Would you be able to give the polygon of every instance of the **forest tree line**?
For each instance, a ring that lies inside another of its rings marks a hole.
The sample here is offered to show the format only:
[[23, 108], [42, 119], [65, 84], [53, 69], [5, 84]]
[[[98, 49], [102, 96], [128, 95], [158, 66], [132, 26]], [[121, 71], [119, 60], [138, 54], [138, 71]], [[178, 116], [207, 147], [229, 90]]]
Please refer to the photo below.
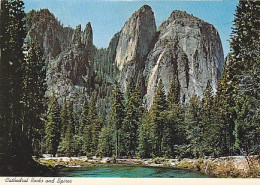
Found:
[[[202, 99], [194, 95], [187, 104], [180, 103], [180, 86], [177, 76], [174, 77], [168, 95], [166, 96], [162, 82], [158, 80], [158, 86], [151, 109], [146, 110], [143, 105], [143, 95], [140, 90], [140, 82], [131, 79], [126, 92], [122, 94], [119, 84], [115, 83], [107, 87], [110, 97], [102, 97], [107, 99], [106, 107], [109, 107], [105, 115], [100, 112], [99, 102], [101, 97], [94, 93], [90, 95], [84, 95], [81, 104], [80, 110], [76, 109], [72, 98], [68, 97], [59, 102], [55, 96], [46, 98], [46, 65], [41, 50], [36, 41], [32, 41], [24, 44], [26, 33], [26, 16], [23, 1], [19, 0], [1, 0], [0, 23], [0, 45], [1, 49], [0, 60], [0, 164], [2, 171], [22, 168], [16, 165], [21, 162], [28, 163], [33, 155], [48, 153], [68, 156], [87, 155], [126, 157], [176, 157], [180, 158], [187, 157], [193, 158], [208, 156], [246, 155], [259, 154], [260, 150], [259, 83], [259, 50], [260, 5], [258, 1], [239, 1], [236, 12], [231, 37], [231, 51], [218, 85], [216, 94], [214, 94], [209, 80]], [[96, 67], [105, 70], [98, 70], [97, 78], [106, 77], [106, 69], [105, 65], [100, 64]]]

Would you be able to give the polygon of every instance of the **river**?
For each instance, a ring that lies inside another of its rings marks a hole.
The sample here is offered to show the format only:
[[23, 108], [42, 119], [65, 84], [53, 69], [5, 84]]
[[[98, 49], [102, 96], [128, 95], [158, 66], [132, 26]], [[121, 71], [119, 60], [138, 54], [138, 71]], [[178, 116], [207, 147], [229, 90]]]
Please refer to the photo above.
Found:
[[156, 167], [131, 166], [123, 165], [115, 165], [111, 164], [109, 165], [105, 165], [91, 166], [76, 168], [64, 168], [59, 170], [57, 175], [61, 177], [81, 177], [102, 178], [106, 178], [104, 177], [111, 178], [208, 178], [209, 176], [196, 172], [174, 168]]

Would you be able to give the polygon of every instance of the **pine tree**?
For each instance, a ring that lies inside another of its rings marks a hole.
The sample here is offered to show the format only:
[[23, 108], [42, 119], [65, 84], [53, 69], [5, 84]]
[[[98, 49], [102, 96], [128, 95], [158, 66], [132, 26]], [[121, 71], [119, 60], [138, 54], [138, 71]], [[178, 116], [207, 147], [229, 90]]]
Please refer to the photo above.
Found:
[[[250, 155], [259, 154], [260, 150], [259, 142], [260, 134], [260, 121], [259, 110], [255, 110], [255, 102], [257, 105], [257, 103], [253, 97], [247, 96], [244, 95], [238, 99], [237, 98], [235, 110], [237, 113], [237, 118], [235, 121], [235, 131], [234, 129], [235, 137], [235, 146], [237, 150], [238, 153], [244, 155]], [[259, 104], [258, 102], [258, 106], [259, 108]]]
[[51, 153], [54, 157], [56, 155], [59, 143], [58, 134], [57, 132], [58, 128], [57, 123], [55, 123], [53, 119], [54, 117], [54, 113], [50, 113], [48, 117], [48, 120], [45, 126], [45, 131], [46, 135], [44, 139], [46, 144], [46, 151], [47, 153]]
[[178, 76], [176, 75], [174, 75], [170, 88], [167, 98], [168, 107], [170, 108], [175, 105], [180, 103], [180, 82], [179, 84]]
[[94, 98], [92, 98], [91, 101], [89, 108], [88, 117], [89, 121], [88, 121], [90, 125], [90, 134], [91, 136], [89, 141], [91, 152], [91, 154], [96, 154], [96, 152], [98, 144], [98, 137], [101, 130], [101, 122], [99, 118], [96, 106], [96, 102]]
[[92, 154], [96, 154], [95, 155], [97, 154], [97, 150], [99, 137], [101, 130], [102, 126], [101, 121], [98, 117], [93, 121], [92, 128], [92, 139], [91, 144]]
[[219, 151], [218, 144], [219, 139], [216, 135], [217, 132], [218, 134], [218, 125], [216, 121], [215, 122], [214, 112], [215, 108], [214, 107], [214, 103], [213, 90], [211, 86], [210, 81], [208, 81], [207, 84], [206, 88], [204, 92], [201, 104], [202, 104], [201, 111], [201, 123], [202, 129], [201, 127], [202, 135], [202, 140], [203, 140], [201, 144], [205, 149], [203, 155], [209, 156], [210, 155], [215, 157], [219, 155]]
[[85, 124], [84, 130], [83, 141], [83, 150], [85, 154], [89, 156], [90, 154], [91, 156], [91, 150], [92, 134], [92, 125], [89, 123], [88, 122], [86, 126]]
[[61, 128], [61, 137], [64, 138], [66, 130], [67, 130], [67, 123], [68, 117], [67, 113], [68, 111], [66, 99], [65, 100], [62, 105], [61, 108], [60, 114]]
[[232, 96], [235, 102], [234, 111], [236, 115], [235, 124], [235, 145], [237, 153], [244, 154], [244, 153], [251, 154], [259, 153], [260, 149], [259, 145], [257, 145], [258, 139], [260, 135], [259, 128], [259, 106], [260, 108], [259, 99], [260, 83], [259, 74], [260, 72], [259, 67], [260, 63], [259, 59], [260, 55], [260, 38], [259, 34], [260, 18], [260, 5], [258, 1], [239, 1], [236, 12], [234, 21], [234, 25], [232, 29], [231, 42], [231, 50], [232, 54], [229, 62], [235, 72], [235, 77], [233, 77], [233, 81], [237, 86], [236, 96]]
[[113, 139], [114, 133], [113, 127], [109, 122], [104, 126], [102, 128], [99, 137], [97, 151], [97, 155], [102, 156], [110, 156], [110, 158], [113, 154], [114, 149], [115, 151], [114, 137]]
[[203, 143], [203, 126], [201, 120], [201, 104], [199, 100], [198, 96], [194, 95], [190, 100], [189, 103], [186, 108], [185, 117], [185, 129], [189, 147], [188, 145], [187, 153], [189, 153], [193, 156], [191, 157], [203, 157], [204, 152], [204, 148], [201, 144]]
[[234, 98], [236, 95], [237, 90], [238, 86], [233, 84], [232, 77], [231, 72], [230, 74], [231, 69], [232, 69], [230, 65], [226, 64], [222, 77], [218, 84], [217, 93], [215, 99], [215, 105], [216, 109], [215, 114], [215, 121], [218, 126], [219, 133], [215, 134], [220, 137], [219, 138], [219, 148], [220, 154], [221, 156], [232, 155], [234, 154], [234, 148], [235, 138], [234, 133], [236, 114], [234, 107], [235, 107], [235, 102]]
[[25, 31], [25, 22], [24, 3], [20, 0], [1, 0], [1, 12], [0, 23], [1, 21], [0, 36], [1, 49], [0, 56], [0, 112], [1, 128], [5, 133], [1, 134], [1, 144], [3, 140], [3, 151], [0, 151], [0, 159], [4, 170], [6, 166], [9, 166], [9, 170], [16, 170], [21, 171], [17, 168], [21, 168], [18, 164], [23, 163], [31, 158], [30, 154], [27, 150], [26, 138], [23, 128], [23, 124], [21, 120], [22, 112], [22, 106], [21, 102], [22, 98], [22, 82], [23, 76], [22, 65], [24, 61], [23, 50], [23, 42], [26, 34]]
[[177, 147], [183, 140], [183, 134], [184, 132], [182, 130], [181, 125], [183, 125], [183, 117], [181, 109], [180, 98], [180, 85], [178, 79], [176, 75], [174, 75], [168, 95], [167, 99], [167, 103], [168, 107], [167, 110], [165, 114], [165, 125], [163, 133], [163, 154], [168, 157], [177, 155], [176, 151]]
[[10, 140], [10, 136], [9, 133], [10, 129], [9, 120], [11, 115], [10, 112], [10, 104], [9, 106], [10, 101], [9, 90], [10, 92], [9, 75], [9, 64], [10, 56], [8, 56], [8, 43], [10, 38], [10, 34], [8, 31], [8, 27], [10, 22], [9, 13], [8, 2], [5, 0], [1, 0], [0, 19], [0, 74], [0, 166], [3, 166], [0, 170], [0, 174], [4, 174], [4, 172], [7, 168], [8, 162], [7, 164], [9, 145], [8, 141]]
[[88, 116], [88, 112], [89, 108], [88, 101], [85, 96], [84, 98], [82, 107], [80, 120], [79, 125], [79, 133], [80, 135], [84, 133], [85, 125], [86, 125], [88, 121], [88, 117], [86, 116]]
[[61, 133], [60, 132], [61, 128], [60, 113], [59, 106], [56, 98], [54, 97], [52, 97], [50, 101], [49, 107], [49, 111], [45, 125], [45, 134], [44, 138], [45, 152], [52, 154], [54, 156], [56, 155], [60, 141], [61, 137]]
[[44, 125], [42, 117], [45, 112], [44, 97], [46, 89], [45, 81], [46, 75], [45, 64], [42, 58], [42, 54], [36, 42], [32, 42], [29, 46], [30, 48], [26, 56], [25, 61], [23, 65], [24, 74], [23, 85], [23, 93], [24, 111], [23, 113], [24, 125], [23, 127], [25, 131], [28, 138], [28, 145], [32, 144], [32, 148], [34, 151], [34, 153], [40, 152], [40, 142], [43, 136], [43, 131]]
[[[239, 1], [234, 21], [234, 25], [232, 29], [231, 42], [231, 54], [226, 65], [220, 82], [218, 86], [218, 90], [216, 99], [217, 107], [217, 117], [220, 121], [220, 138], [222, 138], [220, 143], [222, 155], [232, 155], [236, 153], [240, 153], [243, 145], [240, 141], [244, 140], [239, 133], [243, 132], [245, 136], [249, 135], [254, 136], [251, 140], [256, 140], [256, 138], [259, 133], [257, 129], [259, 125], [255, 125], [254, 123], [259, 120], [257, 110], [259, 108], [259, 104], [254, 102], [259, 102], [259, 97], [257, 91], [259, 91], [259, 39], [259, 3], [256, 1]], [[247, 128], [250, 128], [252, 124], [256, 132], [252, 135], [247, 132], [246, 125], [251, 125]], [[252, 101], [251, 111], [245, 111], [249, 100], [253, 100]], [[245, 112], [255, 119], [250, 121], [245, 119]], [[257, 146], [252, 143], [252, 147]], [[250, 148], [246, 147], [246, 151]]]
[[152, 143], [151, 130], [148, 113], [145, 109], [142, 116], [142, 119], [140, 120], [140, 124], [138, 128], [138, 156], [144, 158], [153, 157], [151, 156], [152, 152]]
[[259, 54], [260, 50], [259, 45], [260, 40], [259, 37], [259, 28], [260, 24], [259, 20], [260, 10], [260, 6], [258, 1], [245, 1], [241, 0], [238, 4], [235, 15], [234, 24], [232, 28], [231, 43], [231, 49], [232, 53], [231, 62], [239, 68], [237, 72], [236, 70], [236, 75], [241, 75], [245, 71], [251, 71], [253, 66], [257, 64], [259, 60]]
[[129, 83], [129, 85], [126, 93], [127, 95], [126, 99], [125, 112], [126, 115], [123, 122], [122, 129], [122, 134], [121, 138], [123, 145], [122, 154], [128, 156], [133, 156], [136, 154], [137, 148], [137, 143], [138, 137], [137, 132], [141, 116], [142, 116], [143, 109], [142, 104], [142, 99], [139, 85], [134, 86], [134, 83]]
[[120, 152], [122, 151], [121, 148], [120, 149], [122, 143], [121, 142], [120, 134], [123, 121], [125, 115], [123, 101], [123, 96], [122, 92], [121, 92], [118, 84], [115, 84], [114, 91], [113, 89], [112, 95], [113, 101], [112, 99], [112, 104], [109, 117], [109, 121], [113, 127], [114, 129], [115, 147], [115, 156], [117, 157], [121, 154]]
[[186, 136], [184, 124], [184, 110], [183, 106], [179, 102], [178, 104], [174, 104], [167, 110], [165, 118], [166, 118], [165, 125], [166, 123], [164, 134], [165, 140], [164, 138], [165, 143], [164, 144], [165, 148], [164, 151], [164, 155], [173, 157], [180, 156], [181, 156], [181, 146], [185, 144], [186, 142]]
[[75, 127], [73, 113], [73, 104], [71, 100], [66, 100], [68, 101], [64, 101], [63, 106], [61, 112], [61, 121], [62, 127], [61, 140], [60, 144], [58, 148], [58, 152], [66, 155], [67, 156], [71, 156], [74, 154], [73, 151], [73, 137], [75, 133]]
[[162, 80], [160, 80], [158, 84], [157, 90], [155, 95], [154, 97], [153, 104], [150, 110], [149, 111], [151, 125], [152, 149], [152, 154], [156, 156], [161, 156], [162, 152], [162, 147], [163, 132], [165, 125], [165, 111], [167, 110], [167, 106], [166, 97], [164, 90], [164, 87], [162, 83]]
[[83, 129], [84, 127], [83, 138], [83, 150], [86, 155], [91, 155], [92, 147], [91, 149], [92, 141], [92, 123], [95, 118], [95, 114], [96, 114], [94, 107], [93, 107], [95, 103], [93, 96], [90, 103], [88, 107], [85, 108], [88, 108], [87, 113], [86, 111], [85, 115], [82, 115], [84, 120], [84, 124]]

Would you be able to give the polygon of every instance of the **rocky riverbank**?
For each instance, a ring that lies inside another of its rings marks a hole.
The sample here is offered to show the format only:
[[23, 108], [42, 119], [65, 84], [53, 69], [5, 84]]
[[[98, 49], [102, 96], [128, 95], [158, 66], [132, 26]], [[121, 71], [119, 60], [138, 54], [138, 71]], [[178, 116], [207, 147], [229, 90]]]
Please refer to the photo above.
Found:
[[90, 158], [84, 156], [80, 157], [46, 157], [38, 159], [38, 162], [41, 164], [58, 168], [61, 167], [81, 167], [90, 165], [111, 164], [139, 165], [142, 166], [165, 167], [170, 167], [186, 169], [197, 171], [207, 174], [213, 177], [237, 177], [244, 178], [251, 177], [255, 178], [260, 177], [260, 160], [259, 156], [252, 156], [248, 157], [242, 156], [233, 156], [216, 158], [192, 159], [182, 159], [184, 160], [159, 158], [159, 157], [152, 159], [118, 159], [106, 157], [102, 158], [98, 158], [94, 157]]

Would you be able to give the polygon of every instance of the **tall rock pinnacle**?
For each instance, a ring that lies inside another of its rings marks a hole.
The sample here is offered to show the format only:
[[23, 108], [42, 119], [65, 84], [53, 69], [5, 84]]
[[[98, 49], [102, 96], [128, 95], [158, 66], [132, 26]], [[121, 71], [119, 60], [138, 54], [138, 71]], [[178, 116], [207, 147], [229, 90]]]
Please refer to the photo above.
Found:
[[83, 40], [81, 41], [82, 43], [85, 47], [85, 48], [90, 49], [92, 46], [93, 48], [93, 33], [91, 25], [91, 23], [89, 22], [87, 23], [81, 38]]
[[116, 50], [116, 54], [115, 59], [117, 65], [120, 71], [122, 71], [123, 77], [121, 74], [121, 83], [124, 90], [127, 84], [127, 80], [131, 77], [133, 73], [136, 73], [143, 68], [145, 58], [149, 52], [154, 38], [156, 33], [156, 26], [155, 21], [154, 14], [150, 6], [145, 5], [134, 13], [131, 17], [125, 24], [119, 34], [119, 38], [118, 43]]
[[72, 37], [72, 45], [77, 47], [81, 46], [81, 25], [78, 25], [75, 30]]

